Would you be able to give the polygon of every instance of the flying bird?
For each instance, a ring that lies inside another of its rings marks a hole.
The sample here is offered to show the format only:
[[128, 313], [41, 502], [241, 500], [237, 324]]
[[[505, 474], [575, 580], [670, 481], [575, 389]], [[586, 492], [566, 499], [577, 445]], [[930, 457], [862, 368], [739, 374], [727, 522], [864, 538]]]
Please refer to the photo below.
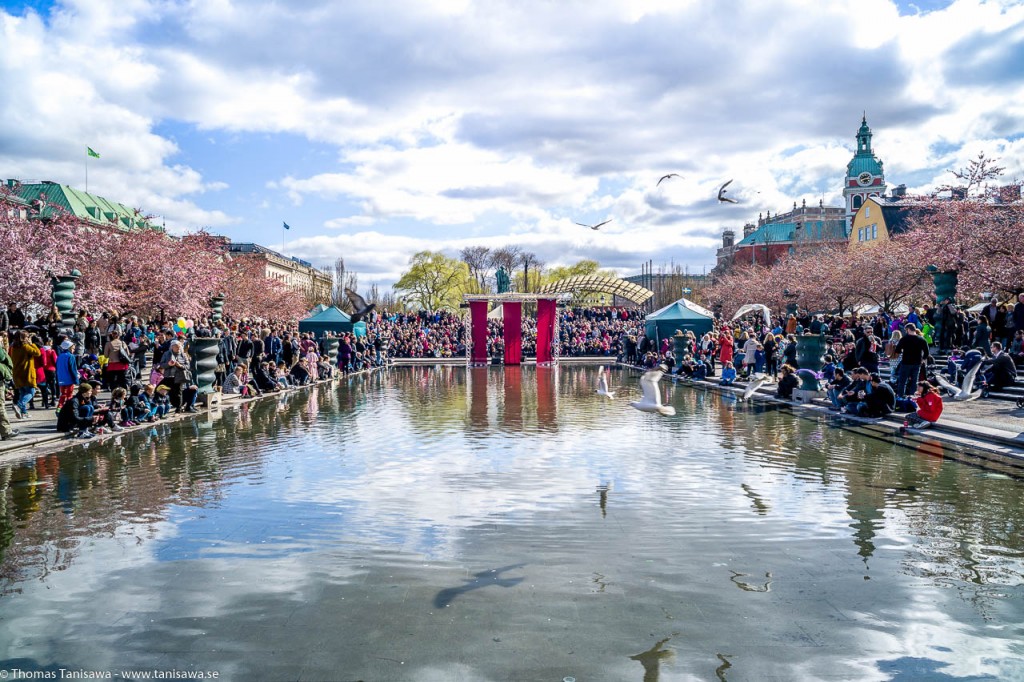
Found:
[[575, 224], [585, 227], [587, 227], [593, 230], [597, 230], [604, 225], [613, 221], [610, 219], [605, 221], [604, 221], [595, 225], [590, 225], [576, 222]]
[[657, 413], [667, 417], [675, 415], [675, 407], [663, 405], [658, 385], [662, 377], [668, 369], [666, 365], [660, 365], [642, 374], [640, 381], [642, 396], [642, 400], [629, 403], [632, 407], [644, 412]]
[[754, 393], [763, 385], [768, 382], [768, 376], [761, 374], [755, 374], [752, 378], [742, 396], [741, 400], [749, 400]]
[[597, 395], [606, 397], [609, 399], [614, 399], [614, 393], [609, 390], [606, 373], [605, 372], [605, 367], [602, 366], [599, 370], [597, 387], [596, 391]]
[[724, 203], [726, 202], [731, 203], [740, 203], [736, 200], [725, 196], [727, 186], [734, 180], [731, 179], [724, 183], [719, 190], [717, 197], [719, 202]]
[[356, 323], [364, 319], [369, 313], [375, 309], [376, 304], [367, 304], [366, 300], [352, 289], [346, 288], [345, 292], [355, 312], [351, 317], [351, 322]]
[[661, 177], [657, 182], [656, 186], [660, 185], [663, 180], [669, 179], [673, 177], [678, 177], [682, 179], [682, 176], [676, 173], [670, 173]]
[[935, 375], [937, 382], [951, 394], [951, 400], [956, 401], [966, 401], [975, 399], [981, 396], [981, 391], [971, 393], [973, 387], [981, 362], [970, 369], [966, 374], [963, 381], [962, 387], [958, 387], [951, 383], [939, 374]]

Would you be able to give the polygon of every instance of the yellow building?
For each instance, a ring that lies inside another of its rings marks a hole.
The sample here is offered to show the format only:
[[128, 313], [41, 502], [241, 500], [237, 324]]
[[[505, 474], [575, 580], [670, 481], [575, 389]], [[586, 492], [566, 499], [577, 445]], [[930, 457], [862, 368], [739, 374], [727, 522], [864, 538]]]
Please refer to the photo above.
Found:
[[889, 240], [892, 236], [906, 231], [909, 226], [909, 219], [915, 207], [913, 203], [877, 197], [866, 198], [853, 216], [850, 237], [850, 248], [859, 248]]

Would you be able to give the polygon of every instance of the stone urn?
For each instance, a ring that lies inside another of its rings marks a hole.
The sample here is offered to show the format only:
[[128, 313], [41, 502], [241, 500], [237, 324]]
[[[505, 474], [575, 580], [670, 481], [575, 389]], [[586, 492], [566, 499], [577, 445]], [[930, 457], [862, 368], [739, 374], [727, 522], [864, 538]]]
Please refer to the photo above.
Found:
[[[815, 373], [820, 372], [823, 365], [822, 358], [826, 345], [826, 340], [824, 335], [803, 334], [796, 337], [797, 341], [797, 363], [800, 369], [805, 369]], [[806, 373], [801, 373], [802, 384], [800, 390], [819, 391], [818, 381], [810, 379]]]
[[673, 347], [673, 353], [677, 364], [681, 361], [684, 356], [687, 338], [681, 330], [677, 330], [676, 334], [672, 337]]

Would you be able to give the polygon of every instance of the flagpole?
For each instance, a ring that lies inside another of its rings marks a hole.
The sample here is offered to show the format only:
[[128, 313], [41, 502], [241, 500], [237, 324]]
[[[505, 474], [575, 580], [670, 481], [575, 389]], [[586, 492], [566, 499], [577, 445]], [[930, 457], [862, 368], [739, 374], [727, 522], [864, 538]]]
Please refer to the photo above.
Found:
[[85, 191], [88, 195], [88, 161], [89, 155], [87, 154], [85, 166]]

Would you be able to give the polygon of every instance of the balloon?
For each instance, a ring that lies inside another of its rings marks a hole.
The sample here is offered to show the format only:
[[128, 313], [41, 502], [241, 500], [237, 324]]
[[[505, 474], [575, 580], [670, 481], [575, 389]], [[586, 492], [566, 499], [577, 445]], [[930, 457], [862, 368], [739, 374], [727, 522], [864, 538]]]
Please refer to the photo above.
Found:
[[177, 327], [181, 327], [183, 330], [186, 326], [186, 322], [185, 318], [181, 317], [180, 316], [177, 320], [176, 325]]
[[194, 321], [190, 319], [186, 320], [186, 328], [191, 330], [194, 326]]

